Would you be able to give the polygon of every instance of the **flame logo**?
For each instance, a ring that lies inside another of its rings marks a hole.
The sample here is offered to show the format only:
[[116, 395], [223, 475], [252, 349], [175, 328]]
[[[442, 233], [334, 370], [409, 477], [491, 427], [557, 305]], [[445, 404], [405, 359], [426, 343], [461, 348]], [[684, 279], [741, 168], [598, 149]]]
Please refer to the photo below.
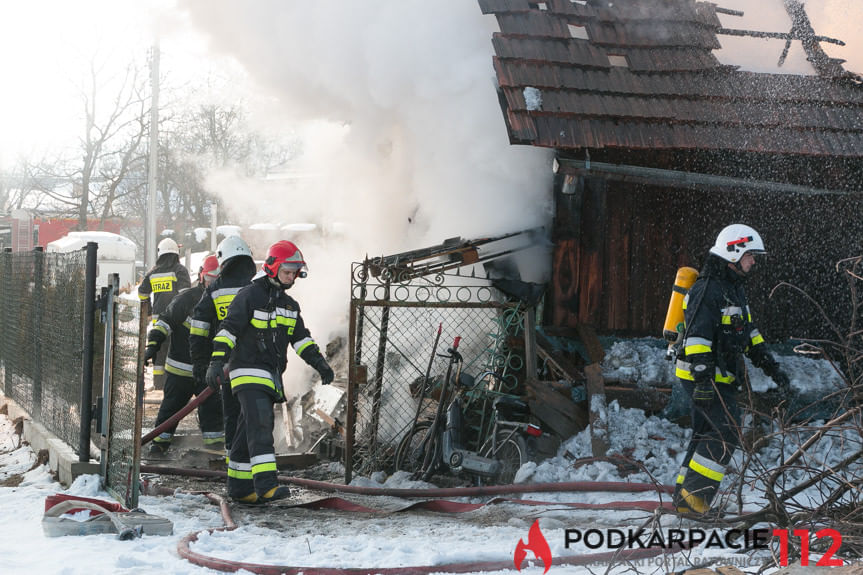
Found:
[[547, 573], [552, 563], [551, 551], [547, 542], [539, 527], [539, 521], [537, 518], [529, 529], [528, 538], [528, 544], [524, 543], [523, 539], [519, 540], [514, 553], [514, 563], [517, 570], [520, 571], [522, 563], [526, 557], [528, 550], [532, 551], [536, 559], [541, 559], [545, 568], [543, 574]]

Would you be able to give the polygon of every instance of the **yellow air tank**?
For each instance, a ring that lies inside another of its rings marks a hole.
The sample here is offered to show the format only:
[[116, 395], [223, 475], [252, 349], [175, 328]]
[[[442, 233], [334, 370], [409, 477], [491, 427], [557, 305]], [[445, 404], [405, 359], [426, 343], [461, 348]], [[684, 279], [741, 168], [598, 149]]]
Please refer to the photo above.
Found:
[[670, 343], [674, 343], [677, 339], [679, 334], [683, 332], [684, 322], [683, 300], [690, 287], [694, 284], [698, 276], [698, 271], [690, 267], [682, 267], [678, 269], [666, 316], [663, 332], [664, 338]]

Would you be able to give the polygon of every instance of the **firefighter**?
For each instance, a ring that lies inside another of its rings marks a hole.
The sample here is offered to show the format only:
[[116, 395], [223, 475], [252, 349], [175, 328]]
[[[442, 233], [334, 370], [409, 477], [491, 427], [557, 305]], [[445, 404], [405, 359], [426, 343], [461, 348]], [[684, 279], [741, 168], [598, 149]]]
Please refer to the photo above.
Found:
[[754, 325], [744, 290], [745, 281], [755, 265], [756, 255], [766, 253], [761, 236], [752, 228], [742, 224], [732, 224], [720, 232], [697, 279], [684, 299], [684, 324], [683, 351], [676, 364], [676, 373], [692, 402], [692, 437], [677, 480], [673, 501], [679, 512], [703, 514], [707, 512], [724, 476], [726, 467], [739, 443], [740, 416], [735, 393], [745, 379], [744, 353], [774, 381], [784, 396], [789, 392], [789, 379], [766, 349], [763, 337]]
[[[320, 374], [322, 385], [333, 382], [334, 374], [305, 325], [297, 302], [285, 293], [298, 278], [306, 277], [306, 263], [300, 250], [291, 241], [279, 241], [270, 246], [262, 268], [263, 274], [255, 279], [236, 296], [213, 342], [213, 351], [207, 374], [207, 384], [214, 388], [221, 387], [225, 379], [229, 379], [231, 391], [242, 405], [235, 438], [232, 442], [228, 468], [228, 496], [243, 503], [264, 503], [290, 496], [289, 487], [277, 485], [277, 472], [273, 433], [274, 423], [273, 404], [286, 400], [281, 378], [287, 363], [287, 348], [290, 344], [300, 357]], [[230, 373], [225, 377], [224, 366], [230, 360]]]
[[[223, 239], [217, 247], [216, 255], [220, 266], [219, 277], [207, 287], [193, 310], [190, 321], [189, 336], [190, 353], [193, 367], [193, 375], [198, 387], [206, 385], [206, 374], [212, 351], [212, 340], [219, 327], [219, 322], [225, 318], [229, 306], [239, 290], [250, 282], [256, 271], [256, 267], [250, 248], [242, 238], [234, 234]], [[221, 394], [222, 409], [224, 425], [224, 438], [226, 455], [229, 451], [241, 408], [227, 387]]]
[[[199, 270], [197, 285], [180, 291], [161, 315], [149, 333], [144, 359], [145, 364], [156, 356], [166, 340], [170, 338], [170, 347], [165, 364], [166, 377], [164, 396], [157, 415], [155, 427], [159, 426], [183, 408], [194, 395], [199, 395], [206, 387], [205, 382], [194, 381], [189, 348], [189, 332], [190, 314], [205, 290], [218, 276], [218, 259], [214, 254], [205, 258]], [[216, 394], [208, 398], [198, 406], [198, 416], [204, 445], [213, 448], [224, 442], [222, 409], [220, 397]], [[164, 454], [169, 449], [176, 429], [176, 424], [154, 438], [149, 451], [154, 455]]]
[[[147, 272], [138, 288], [138, 295], [142, 303], [148, 302], [153, 325], [158, 321], [160, 315], [180, 290], [191, 287], [191, 282], [189, 272], [179, 261], [179, 246], [172, 238], [165, 238], [158, 243], [157, 250], [157, 260], [155, 266]], [[165, 384], [165, 361], [169, 346], [162, 346], [158, 354], [153, 360], [153, 384], [156, 389], [163, 389]]]

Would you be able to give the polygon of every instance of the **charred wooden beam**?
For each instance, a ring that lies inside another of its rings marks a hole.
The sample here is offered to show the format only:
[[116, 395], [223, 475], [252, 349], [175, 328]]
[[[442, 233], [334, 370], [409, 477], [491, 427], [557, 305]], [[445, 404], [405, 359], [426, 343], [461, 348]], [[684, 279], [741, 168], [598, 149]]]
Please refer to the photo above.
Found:
[[716, 6], [714, 9], [715, 12], [734, 16], [738, 16], [740, 17], [744, 16], [744, 12], [736, 10], [729, 9]]
[[[734, 36], [747, 36], [759, 38], [769, 38], [789, 40], [804, 40], [808, 39], [791, 33], [758, 31], [737, 29], [719, 28], [715, 33], [720, 34]], [[814, 39], [820, 42], [825, 42], [842, 46], [846, 45], [844, 41], [824, 36], [813, 36]]]
[[848, 75], [837, 60], [830, 58], [822, 49], [803, 5], [799, 0], [783, 0], [784, 6], [792, 21], [791, 35], [800, 38], [808, 60], [822, 77], [840, 77]]

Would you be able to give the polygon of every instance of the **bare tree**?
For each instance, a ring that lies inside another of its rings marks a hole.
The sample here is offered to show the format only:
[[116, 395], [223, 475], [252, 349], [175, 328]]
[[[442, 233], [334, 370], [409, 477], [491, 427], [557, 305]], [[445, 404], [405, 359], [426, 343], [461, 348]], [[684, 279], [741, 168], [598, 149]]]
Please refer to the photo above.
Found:
[[204, 187], [206, 173], [212, 169], [232, 168], [249, 177], [263, 177], [273, 166], [282, 164], [293, 155], [296, 146], [265, 139], [247, 126], [245, 110], [238, 104], [227, 108], [214, 105], [206, 105], [180, 112], [163, 130], [164, 138], [160, 145], [160, 205], [162, 220], [180, 233], [192, 227], [204, 227], [209, 224], [210, 204], [216, 200]]
[[80, 194], [78, 208], [78, 229], [87, 229], [87, 221], [90, 214], [99, 215], [102, 221], [111, 214], [122, 183], [132, 172], [136, 164], [142, 161], [142, 142], [147, 132], [147, 111], [144, 93], [145, 82], [137, 65], [133, 63], [126, 68], [115, 92], [104, 112], [99, 104], [101, 95], [98, 70], [91, 60], [89, 72], [89, 86], [81, 92], [85, 123], [85, 130], [80, 142], [83, 162], [75, 175], [80, 184]]

